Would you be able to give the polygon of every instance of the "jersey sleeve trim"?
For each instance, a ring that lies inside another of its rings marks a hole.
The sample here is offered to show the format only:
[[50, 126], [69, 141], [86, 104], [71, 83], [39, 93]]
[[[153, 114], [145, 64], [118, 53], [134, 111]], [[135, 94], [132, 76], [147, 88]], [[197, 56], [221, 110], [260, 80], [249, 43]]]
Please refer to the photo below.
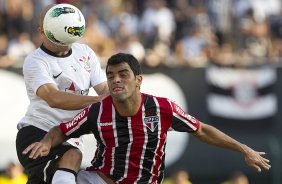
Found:
[[85, 108], [82, 111], [76, 115], [73, 119], [67, 122], [63, 123], [60, 124], [60, 128], [62, 132], [65, 136], [69, 136], [77, 130], [86, 122], [87, 122], [87, 118], [89, 111], [90, 106]]
[[173, 113], [173, 117], [172, 128], [177, 131], [181, 131], [194, 132], [198, 130], [200, 126], [200, 121], [192, 116], [186, 113], [183, 109], [173, 102], [171, 102]]

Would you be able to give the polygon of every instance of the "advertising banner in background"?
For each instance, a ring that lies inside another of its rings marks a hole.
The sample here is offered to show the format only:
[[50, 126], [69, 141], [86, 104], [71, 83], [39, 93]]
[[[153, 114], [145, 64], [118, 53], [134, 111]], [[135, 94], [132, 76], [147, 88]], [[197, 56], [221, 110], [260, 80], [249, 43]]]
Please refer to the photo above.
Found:
[[260, 66], [252, 68], [232, 68], [212, 65], [206, 69], [206, 78], [208, 87], [207, 102], [207, 109], [211, 116], [237, 120], [257, 120], [272, 117], [277, 113], [277, 98], [274, 89], [277, 77], [275, 68], [268, 66]]

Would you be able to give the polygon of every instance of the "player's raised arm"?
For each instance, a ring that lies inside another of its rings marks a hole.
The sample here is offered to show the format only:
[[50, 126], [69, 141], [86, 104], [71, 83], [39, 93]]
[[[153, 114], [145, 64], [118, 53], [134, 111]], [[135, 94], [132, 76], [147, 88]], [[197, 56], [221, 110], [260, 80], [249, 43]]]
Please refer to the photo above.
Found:
[[66, 140], [66, 138], [58, 126], [51, 128], [50, 130], [44, 137], [40, 142], [37, 142], [33, 143], [26, 148], [23, 152], [23, 154], [28, 154], [29, 152], [29, 158], [35, 159], [39, 157], [47, 156], [48, 155], [51, 148], [56, 146], [62, 143]]
[[101, 92], [100, 91], [101, 96], [94, 96], [80, 95], [71, 93], [63, 92], [65, 91], [60, 91], [56, 85], [54, 84], [45, 84], [39, 87], [37, 91], [37, 95], [41, 98], [46, 101], [49, 106], [53, 108], [57, 108], [67, 110], [76, 110], [81, 109], [91, 104], [96, 103], [103, 99], [106, 96], [108, 96], [108, 89], [106, 83], [106, 82], [99, 84], [100, 88], [98, 88]]
[[214, 127], [201, 122], [201, 125], [198, 131], [193, 134], [202, 141], [216, 146], [232, 150], [237, 151], [243, 154], [245, 158], [246, 163], [251, 167], [259, 172], [262, 170], [269, 170], [270, 168], [269, 160], [262, 156], [266, 154], [263, 152], [259, 152], [252, 149], [246, 145], [239, 142], [222, 132]]

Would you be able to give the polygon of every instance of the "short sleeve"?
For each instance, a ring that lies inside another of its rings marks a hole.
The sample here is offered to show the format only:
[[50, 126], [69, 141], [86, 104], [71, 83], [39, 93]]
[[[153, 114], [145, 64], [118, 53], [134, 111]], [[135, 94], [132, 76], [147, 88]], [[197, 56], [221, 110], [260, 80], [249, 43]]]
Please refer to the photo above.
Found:
[[89, 134], [91, 131], [91, 129], [88, 122], [88, 118], [89, 110], [91, 106], [89, 106], [85, 108], [79, 113], [71, 120], [60, 124], [60, 128], [63, 134], [68, 137], [71, 138], [76, 138], [82, 136], [80, 135]]
[[172, 122], [171, 128], [176, 131], [183, 132], [194, 132], [198, 130], [200, 126], [200, 124], [199, 120], [188, 114], [179, 106], [176, 103], [172, 102], [171, 102], [172, 108], [173, 113]]
[[49, 70], [48, 64], [41, 59], [40, 57], [34, 56], [29, 56], [31, 57], [27, 57], [23, 66], [23, 73], [25, 81], [27, 86], [31, 88], [35, 94], [39, 87], [43, 85], [44, 84], [50, 83], [54, 83], [55, 85], [55, 82], [51, 76]]

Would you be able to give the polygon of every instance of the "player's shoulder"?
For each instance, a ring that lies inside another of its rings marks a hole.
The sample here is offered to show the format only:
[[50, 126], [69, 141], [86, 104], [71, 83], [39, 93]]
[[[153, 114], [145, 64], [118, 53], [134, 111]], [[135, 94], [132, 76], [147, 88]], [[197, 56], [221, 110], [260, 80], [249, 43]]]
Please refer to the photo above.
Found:
[[102, 106], [106, 106], [112, 103], [112, 99], [110, 95], [106, 97], [101, 101], [91, 104], [90, 110], [93, 112], [93, 111], [97, 111], [98, 112], [102, 104], [104, 105]]
[[83, 54], [90, 55], [93, 57], [92, 60], [94, 57], [94, 60], [98, 60], [96, 59], [98, 58], [94, 50], [87, 45], [88, 44], [80, 43], [73, 43], [72, 46], [73, 53], [80, 55]]
[[47, 61], [46, 57], [48, 57], [48, 55], [39, 48], [37, 48], [26, 56], [23, 64], [23, 68], [28, 67], [34, 66], [40, 63]]
[[150, 94], [142, 93], [142, 96], [143, 94], [145, 100], [148, 99], [146, 100], [151, 99], [156, 100], [157, 103], [161, 106], [165, 108], [169, 108], [170, 110], [171, 104], [172, 101], [166, 97], [157, 96]]
[[170, 101], [167, 97], [163, 97], [150, 94], [144, 93], [142, 93], [143, 96], [147, 98], [154, 98], [158, 100], [161, 100]]
[[26, 56], [25, 61], [28, 61], [29, 59], [36, 58], [42, 58], [44, 55], [44, 53], [41, 48], [38, 48], [36, 49], [31, 52]]
[[77, 50], [84, 50], [88, 51], [92, 50], [87, 44], [83, 43], [76, 43], [78, 42], [72, 44], [72, 49]]
[[89, 110], [91, 113], [95, 112], [99, 112], [100, 106], [101, 106], [101, 102], [98, 102], [94, 103], [89, 106]]

